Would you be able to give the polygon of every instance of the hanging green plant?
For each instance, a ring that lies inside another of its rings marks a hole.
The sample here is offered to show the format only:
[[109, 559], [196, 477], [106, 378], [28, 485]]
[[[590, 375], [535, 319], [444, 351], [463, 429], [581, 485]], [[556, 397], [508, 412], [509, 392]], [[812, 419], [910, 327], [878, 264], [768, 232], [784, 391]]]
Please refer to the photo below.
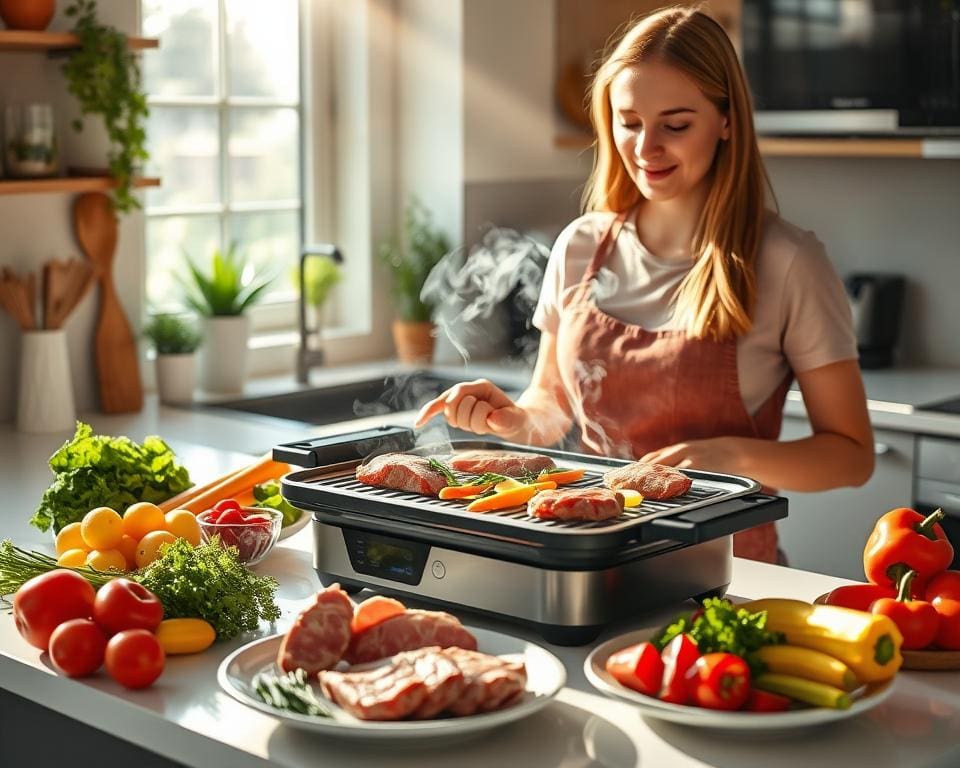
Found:
[[[82, 115], [97, 114], [102, 117], [111, 145], [108, 155], [109, 169], [117, 184], [113, 196], [115, 208], [122, 213], [142, 206], [132, 192], [133, 179], [137, 170], [148, 158], [144, 124], [148, 111], [145, 94], [141, 90], [141, 79], [138, 58], [130, 51], [126, 36], [114, 28], [98, 21], [96, 0], [75, 0], [66, 10], [66, 15], [75, 21], [72, 31], [79, 39], [79, 47], [71, 52], [63, 68], [69, 91], [78, 99]], [[83, 127], [83, 117], [73, 122], [74, 129], [80, 131]]]

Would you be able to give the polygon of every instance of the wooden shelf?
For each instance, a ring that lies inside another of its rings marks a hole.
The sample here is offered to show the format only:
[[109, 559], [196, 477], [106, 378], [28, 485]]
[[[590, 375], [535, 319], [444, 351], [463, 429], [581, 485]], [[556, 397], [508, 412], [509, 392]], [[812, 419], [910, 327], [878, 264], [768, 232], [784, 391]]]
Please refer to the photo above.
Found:
[[[876, 158], [921, 158], [926, 156], [923, 139], [916, 138], [906, 139], [879, 138], [875, 139], [845, 138], [822, 138], [770, 137], [760, 136], [758, 142], [762, 154], [771, 157], [853, 157]], [[557, 148], [576, 149], [585, 149], [592, 145], [593, 140], [590, 134], [565, 133], [554, 136], [554, 144]]]
[[[0, 30], [0, 52], [25, 52], [62, 51], [77, 48], [79, 41], [77, 36], [70, 33], [58, 32], [40, 32], [16, 30]], [[132, 50], [141, 50], [159, 47], [159, 39], [136, 37], [128, 37], [128, 44]]]
[[[78, 193], [92, 191], [107, 191], [115, 186], [114, 180], [109, 177], [63, 177], [40, 179], [0, 179], [0, 195], [14, 195], [44, 193]], [[160, 178], [144, 177], [133, 180], [133, 186], [137, 188], [150, 187], [156, 187], [160, 185]]]

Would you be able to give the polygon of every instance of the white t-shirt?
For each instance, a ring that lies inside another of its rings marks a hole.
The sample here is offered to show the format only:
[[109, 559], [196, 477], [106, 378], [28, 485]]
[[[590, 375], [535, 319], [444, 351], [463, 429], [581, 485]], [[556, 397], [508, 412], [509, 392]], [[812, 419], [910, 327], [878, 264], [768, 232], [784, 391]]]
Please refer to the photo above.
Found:
[[[803, 231], [771, 212], [768, 216], [756, 266], [757, 294], [752, 330], [738, 339], [738, 369], [741, 393], [747, 411], [754, 415], [789, 372], [801, 373], [839, 361], [859, 358], [850, 307], [842, 284], [820, 242], [812, 232]], [[632, 216], [624, 224], [615, 245], [597, 279], [597, 306], [619, 320], [651, 330], [675, 330], [671, 302], [690, 264], [658, 260], [640, 241]], [[558, 236], [550, 256], [533, 322], [540, 330], [556, 334], [563, 300], [579, 284], [614, 213], [590, 212], [573, 221]]]

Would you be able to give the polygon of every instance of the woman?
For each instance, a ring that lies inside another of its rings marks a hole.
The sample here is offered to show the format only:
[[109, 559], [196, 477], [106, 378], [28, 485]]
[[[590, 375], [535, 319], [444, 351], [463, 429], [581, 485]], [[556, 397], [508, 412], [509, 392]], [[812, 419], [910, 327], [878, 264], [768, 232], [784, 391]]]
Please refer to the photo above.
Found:
[[[484, 379], [457, 385], [423, 406], [417, 426], [442, 412], [450, 425], [516, 442], [543, 445], [556, 443], [577, 423], [585, 450], [649, 462], [750, 476], [768, 487], [809, 492], [865, 483], [873, 472], [873, 445], [849, 308], [841, 284], [815, 235], [796, 228], [765, 207], [766, 178], [756, 140], [748, 90], [733, 47], [720, 25], [699, 11], [673, 7], [648, 16], [630, 29], [598, 70], [592, 86], [591, 115], [597, 138], [594, 167], [584, 195], [586, 213], [564, 229], [553, 248], [534, 322], [543, 334], [530, 387], [515, 402]], [[778, 442], [786, 392], [796, 376], [815, 434], [802, 440]], [[771, 523], [735, 535], [735, 555], [776, 563], [777, 531]]]

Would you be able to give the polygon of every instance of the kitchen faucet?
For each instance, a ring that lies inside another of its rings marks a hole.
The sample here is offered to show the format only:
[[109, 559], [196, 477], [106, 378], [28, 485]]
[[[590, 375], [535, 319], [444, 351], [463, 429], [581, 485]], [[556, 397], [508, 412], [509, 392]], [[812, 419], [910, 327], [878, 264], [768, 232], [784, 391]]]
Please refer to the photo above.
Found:
[[304, 245], [301, 251], [299, 265], [299, 327], [300, 341], [297, 353], [297, 381], [301, 383], [308, 383], [310, 367], [323, 365], [324, 359], [324, 352], [322, 348], [311, 349], [309, 345], [309, 337], [319, 332], [319, 328], [311, 329], [307, 328], [305, 299], [306, 295], [306, 287], [305, 266], [308, 258], [312, 256], [323, 256], [331, 258], [335, 263], [343, 264], [343, 258], [341, 253], [335, 245], [327, 243], [320, 243], [312, 245]]

